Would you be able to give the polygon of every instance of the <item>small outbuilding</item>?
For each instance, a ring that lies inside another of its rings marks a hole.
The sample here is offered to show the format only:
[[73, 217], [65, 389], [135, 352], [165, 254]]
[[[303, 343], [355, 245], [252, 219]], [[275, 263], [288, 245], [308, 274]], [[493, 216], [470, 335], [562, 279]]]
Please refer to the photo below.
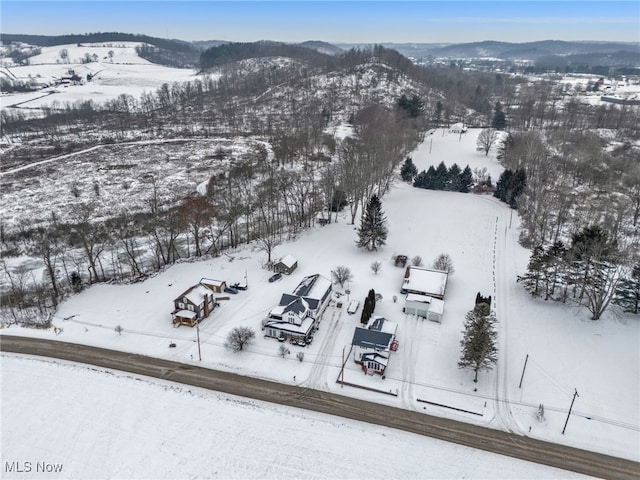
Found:
[[208, 288], [212, 291], [216, 293], [222, 293], [227, 286], [225, 281], [206, 278], [202, 278], [199, 283], [204, 286]]
[[291, 255], [288, 255], [275, 262], [273, 266], [273, 270], [277, 273], [281, 273], [289, 275], [297, 268], [298, 262], [296, 258]]

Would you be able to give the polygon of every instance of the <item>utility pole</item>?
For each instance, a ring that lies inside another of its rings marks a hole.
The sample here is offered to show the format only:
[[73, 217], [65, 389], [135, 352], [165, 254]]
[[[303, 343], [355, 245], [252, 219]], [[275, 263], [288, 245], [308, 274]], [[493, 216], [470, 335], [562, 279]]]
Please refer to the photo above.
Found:
[[527, 364], [529, 355], [527, 353], [526, 357], [522, 373], [519, 385], [519, 388], [521, 388]]
[[343, 346], [342, 357], [341, 379], [341, 388], [343, 388], [344, 384], [344, 369], [345, 361], [344, 357], [345, 353], [345, 346]]
[[199, 335], [199, 321], [196, 322], [197, 336], [198, 351], [199, 361], [201, 361], [202, 360], [201, 355], [200, 336]]
[[575, 399], [578, 395], [577, 389], [575, 389], [575, 390], [572, 401], [570, 407], [564, 427], [562, 433], [564, 435], [569, 419], [572, 409]]

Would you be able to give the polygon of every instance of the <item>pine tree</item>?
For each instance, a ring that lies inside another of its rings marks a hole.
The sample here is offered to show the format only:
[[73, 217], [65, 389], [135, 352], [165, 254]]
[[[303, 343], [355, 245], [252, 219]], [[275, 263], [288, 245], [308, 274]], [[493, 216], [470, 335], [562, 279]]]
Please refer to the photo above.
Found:
[[504, 130], [506, 126], [506, 117], [502, 109], [501, 102], [496, 102], [494, 109], [494, 115], [492, 121], [492, 128], [499, 130]]
[[466, 193], [470, 192], [473, 185], [473, 174], [468, 164], [464, 169], [460, 175], [459, 188], [459, 192]]
[[459, 368], [471, 368], [475, 373], [474, 382], [477, 383], [478, 373], [481, 370], [490, 370], [497, 362], [497, 348], [496, 346], [497, 334], [495, 327], [496, 320], [494, 315], [489, 312], [489, 307], [484, 302], [476, 305], [474, 309], [467, 313], [464, 326], [463, 337], [460, 343], [462, 348], [460, 360], [458, 363]]
[[428, 173], [424, 170], [417, 175], [416, 175], [413, 182], [413, 186], [417, 188], [426, 188], [425, 186], [427, 174]]
[[621, 279], [620, 284], [612, 301], [615, 304], [623, 308], [627, 312], [635, 314], [640, 313], [640, 263], [637, 263], [634, 267], [629, 278], [625, 278]]
[[461, 179], [460, 177], [462, 172], [456, 162], [448, 169], [447, 180], [448, 180], [445, 189], [450, 191], [454, 191], [456, 192], [460, 191]]
[[438, 190], [444, 190], [449, 182], [449, 171], [442, 160], [435, 170], [434, 185], [433, 189]]
[[386, 225], [386, 218], [382, 210], [380, 201], [377, 195], [373, 195], [367, 204], [365, 212], [361, 220], [360, 226], [358, 230], [358, 239], [356, 243], [358, 247], [365, 247], [370, 251], [376, 250], [380, 246], [385, 245], [388, 232]]
[[408, 182], [412, 182], [418, 173], [415, 165], [413, 162], [411, 157], [407, 157], [400, 170], [400, 175], [403, 181]]
[[523, 284], [524, 288], [533, 296], [539, 296], [539, 288], [544, 268], [543, 255], [544, 257], [544, 248], [540, 245], [534, 248], [531, 255], [527, 268], [527, 272], [523, 275], [517, 277], [517, 282]]

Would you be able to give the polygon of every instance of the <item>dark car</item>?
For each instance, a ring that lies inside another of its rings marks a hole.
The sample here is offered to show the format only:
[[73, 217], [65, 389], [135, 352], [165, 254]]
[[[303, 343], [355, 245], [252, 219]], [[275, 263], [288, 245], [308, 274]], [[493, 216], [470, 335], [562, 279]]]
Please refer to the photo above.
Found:
[[282, 278], [282, 274], [280, 273], [276, 273], [270, 277], [268, 281], [271, 283], [275, 282], [276, 281], [281, 279]]
[[233, 294], [237, 294], [238, 292], [239, 291], [235, 288], [230, 286], [226, 287], [224, 289], [225, 294], [226, 293]]

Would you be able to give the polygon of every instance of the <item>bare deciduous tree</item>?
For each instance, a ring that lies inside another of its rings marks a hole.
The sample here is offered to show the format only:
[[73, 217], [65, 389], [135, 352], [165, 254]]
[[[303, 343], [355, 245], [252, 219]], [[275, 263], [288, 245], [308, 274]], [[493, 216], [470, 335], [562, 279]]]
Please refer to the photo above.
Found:
[[235, 327], [228, 335], [225, 343], [225, 347], [230, 349], [235, 352], [242, 351], [246, 345], [250, 343], [255, 337], [255, 332], [251, 328], [247, 327]]
[[344, 284], [354, 279], [350, 269], [345, 266], [337, 266], [331, 273], [333, 282], [338, 284], [342, 287], [344, 287]]
[[483, 129], [478, 136], [477, 141], [477, 150], [485, 153], [487, 157], [489, 152], [495, 143], [497, 139], [497, 132], [493, 129]]
[[448, 254], [442, 253], [433, 261], [432, 268], [444, 271], [450, 274], [454, 274], [454, 269], [453, 262], [451, 258]]
[[382, 267], [382, 263], [379, 261], [375, 261], [371, 263], [370, 267], [374, 274], [378, 274]]

